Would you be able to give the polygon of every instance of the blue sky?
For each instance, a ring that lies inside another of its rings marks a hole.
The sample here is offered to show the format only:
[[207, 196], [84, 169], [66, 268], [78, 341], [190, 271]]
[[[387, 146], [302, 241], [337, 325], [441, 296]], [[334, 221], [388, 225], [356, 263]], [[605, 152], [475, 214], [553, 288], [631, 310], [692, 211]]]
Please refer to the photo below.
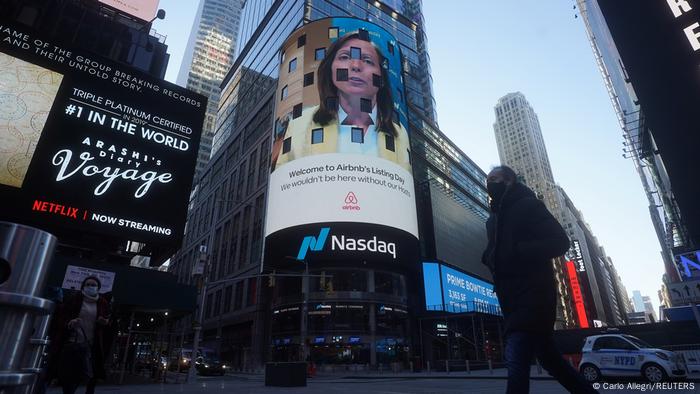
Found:
[[[555, 180], [566, 190], [615, 264], [629, 293], [636, 289], [650, 296], [656, 308], [663, 269], [659, 245], [648, 212], [648, 204], [632, 161], [622, 157], [622, 135], [586, 36], [583, 22], [574, 16], [573, 1], [547, 0], [511, 0], [497, 1], [457, 0], [423, 0], [425, 18], [439, 126], [474, 162], [486, 171], [499, 162], [493, 127], [493, 108], [499, 97], [518, 90], [525, 95], [538, 115]], [[166, 79], [175, 82], [198, 2], [194, 1], [161, 0], [159, 6], [167, 11], [166, 20], [155, 22], [154, 29], [166, 36], [171, 56]]]

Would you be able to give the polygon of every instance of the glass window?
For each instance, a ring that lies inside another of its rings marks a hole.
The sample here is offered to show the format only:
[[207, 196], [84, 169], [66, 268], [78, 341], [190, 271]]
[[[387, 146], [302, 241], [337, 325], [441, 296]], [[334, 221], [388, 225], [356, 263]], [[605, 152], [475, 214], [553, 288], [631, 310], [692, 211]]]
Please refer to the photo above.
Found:
[[300, 48], [304, 46], [306, 42], [306, 36], [305, 34], [301, 36], [297, 39], [297, 48]]
[[406, 295], [405, 285], [403, 276], [394, 273], [380, 272], [375, 272], [375, 292], [377, 293], [388, 294], [402, 297]]
[[297, 58], [292, 58], [294, 59], [290, 60], [288, 67], [288, 72], [291, 73], [295, 71], [297, 67]]
[[221, 313], [221, 300], [222, 292], [223, 291], [219, 290], [215, 293], [214, 301], [213, 314], [215, 316], [219, 316]]
[[[373, 84], [373, 86], [378, 87], [382, 87], [383, 83], [382, 77], [380, 75], [376, 74], [372, 74]], [[399, 97], [401, 97], [400, 94], [400, 90], [396, 90], [399, 92]]]
[[362, 98], [360, 100], [361, 107], [361, 111], [367, 113], [371, 113], [372, 111], [372, 102], [370, 99]]
[[351, 47], [350, 49], [351, 59], [360, 59], [361, 57], [361, 49], [357, 47]]
[[395, 151], [395, 141], [393, 136], [388, 134], [385, 134], [385, 137], [386, 149], [393, 152]]
[[332, 39], [338, 38], [339, 31], [337, 27], [330, 27], [328, 30], [328, 36], [331, 40]]
[[367, 291], [367, 271], [335, 271], [331, 273], [333, 276], [331, 280], [335, 291]]
[[232, 294], [232, 286], [228, 286], [225, 290], [224, 295], [223, 308], [223, 312], [226, 313], [230, 311], [231, 310]]
[[618, 337], [602, 337], [597, 339], [593, 347], [593, 350], [637, 350], [635, 346], [623, 339]]
[[257, 278], [250, 278], [248, 281], [248, 285], [247, 300], [246, 305], [249, 306], [255, 305], [257, 301]]
[[348, 79], [348, 69], [344, 68], [340, 68], [336, 69], [336, 80], [339, 81], [347, 81]]
[[353, 304], [349, 305], [343, 304], [338, 304], [334, 306], [333, 316], [334, 330], [361, 331], [369, 331], [369, 308], [364, 305], [357, 305]]
[[283, 147], [282, 152], [283, 154], [288, 153], [291, 149], [291, 138], [293, 137], [287, 137], [283, 142]]
[[302, 113], [302, 104], [298, 104], [293, 107], [292, 116], [292, 118], [295, 119], [301, 117]]
[[272, 326], [272, 332], [277, 332], [300, 331], [300, 321], [301, 313], [299, 307], [292, 307], [273, 311]]
[[282, 88], [281, 93], [281, 95], [280, 99], [281, 101], [287, 98], [288, 94], [288, 86], [286, 85]]
[[312, 129], [311, 142], [313, 144], [315, 144], [322, 143], [324, 139], [324, 132], [323, 128]]
[[314, 74], [315, 73], [311, 72], [304, 75], [303, 85], [304, 87], [309, 86], [314, 84]]
[[408, 316], [405, 310], [388, 305], [376, 304], [377, 312], [376, 311], [377, 333], [384, 334], [395, 334], [399, 336], [405, 336]]
[[319, 48], [315, 49], [315, 59], [316, 61], [320, 61], [324, 59], [325, 58], [326, 48]]
[[358, 128], [354, 127], [352, 128], [351, 129], [351, 141], [354, 143], [363, 143], [364, 141], [364, 133], [362, 128]]
[[242, 308], [243, 302], [243, 288], [244, 282], [240, 281], [235, 284], [235, 292], [233, 308], [234, 310], [238, 310]]

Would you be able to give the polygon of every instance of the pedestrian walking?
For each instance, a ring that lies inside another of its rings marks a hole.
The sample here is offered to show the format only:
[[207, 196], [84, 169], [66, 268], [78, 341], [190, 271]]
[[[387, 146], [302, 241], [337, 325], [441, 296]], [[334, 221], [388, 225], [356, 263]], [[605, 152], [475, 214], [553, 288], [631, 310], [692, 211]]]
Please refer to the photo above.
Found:
[[563, 255], [571, 245], [564, 230], [533, 191], [519, 181], [514, 170], [506, 166], [494, 167], [487, 177], [487, 188], [490, 198], [491, 214], [486, 224], [488, 239], [488, 244], [481, 261], [488, 266], [494, 276], [495, 288], [505, 320], [505, 355], [508, 374], [506, 394], [528, 393], [532, 358], [536, 356], [542, 366], [571, 393], [597, 393], [563, 358], [553, 341], [553, 329], [556, 315], [557, 289], [551, 259]]
[[81, 383], [87, 383], [86, 394], [94, 394], [96, 381], [105, 377], [104, 364], [104, 332], [109, 323], [109, 302], [99, 294], [101, 283], [97, 277], [89, 276], [83, 280], [80, 292], [59, 305], [55, 315], [54, 330], [51, 334], [52, 348], [50, 352], [50, 376], [57, 377], [63, 389], [63, 394], [74, 394]]

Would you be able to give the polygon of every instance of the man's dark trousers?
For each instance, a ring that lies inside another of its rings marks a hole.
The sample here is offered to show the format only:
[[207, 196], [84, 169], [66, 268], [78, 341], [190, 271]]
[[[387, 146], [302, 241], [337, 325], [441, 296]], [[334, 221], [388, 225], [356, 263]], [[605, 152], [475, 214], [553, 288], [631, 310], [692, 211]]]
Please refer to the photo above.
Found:
[[561, 354], [557, 349], [551, 333], [542, 333], [519, 331], [507, 333], [506, 342], [506, 363], [508, 371], [507, 394], [529, 394], [529, 383], [532, 359], [535, 355], [542, 366], [546, 370], [563, 386], [571, 393], [597, 393], [572, 367], [569, 363], [564, 360]]

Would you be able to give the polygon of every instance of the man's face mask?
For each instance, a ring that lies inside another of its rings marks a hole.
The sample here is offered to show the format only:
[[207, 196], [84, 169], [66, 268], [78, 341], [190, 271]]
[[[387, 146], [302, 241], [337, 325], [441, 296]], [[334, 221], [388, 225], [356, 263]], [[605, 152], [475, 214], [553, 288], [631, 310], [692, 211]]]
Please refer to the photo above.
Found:
[[507, 187], [506, 183], [500, 182], [487, 182], [487, 189], [488, 193], [492, 200], [492, 206], [498, 206], [506, 191]]

